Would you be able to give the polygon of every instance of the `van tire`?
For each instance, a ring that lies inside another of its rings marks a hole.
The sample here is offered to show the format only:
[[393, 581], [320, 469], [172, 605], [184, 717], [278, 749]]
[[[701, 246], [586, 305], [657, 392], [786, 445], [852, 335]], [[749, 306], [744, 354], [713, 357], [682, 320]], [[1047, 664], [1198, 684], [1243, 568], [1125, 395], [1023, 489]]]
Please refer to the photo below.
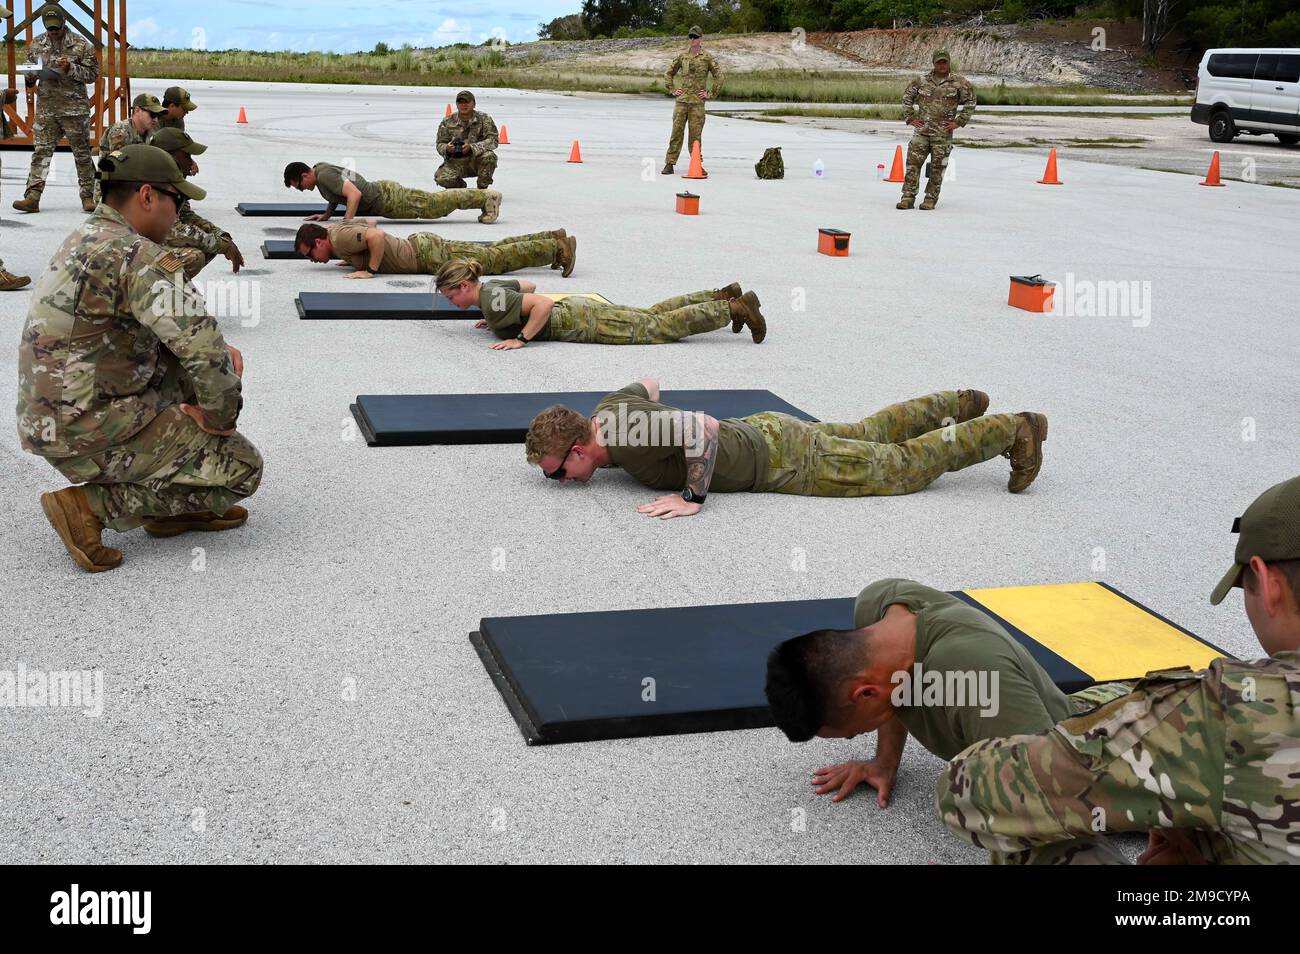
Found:
[[1289, 134], [1279, 133], [1275, 135], [1281, 144], [1290, 146], [1300, 143], [1300, 134]]
[[1238, 133], [1230, 113], [1226, 110], [1219, 110], [1211, 115], [1209, 122], [1209, 138], [1216, 143], [1231, 143]]

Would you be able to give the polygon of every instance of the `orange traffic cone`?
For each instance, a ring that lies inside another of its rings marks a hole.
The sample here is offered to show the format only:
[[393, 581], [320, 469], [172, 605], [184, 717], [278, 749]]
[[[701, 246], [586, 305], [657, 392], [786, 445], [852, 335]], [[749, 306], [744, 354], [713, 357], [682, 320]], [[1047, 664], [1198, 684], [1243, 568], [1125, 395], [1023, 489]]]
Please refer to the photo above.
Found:
[[1043, 179], [1038, 180], [1039, 184], [1058, 185], [1064, 184], [1058, 179], [1057, 164], [1057, 155], [1054, 147], [1050, 151]]
[[245, 108], [241, 106], [238, 113], [237, 124], [247, 124], [248, 122], [246, 115]]
[[499, 131], [498, 143], [501, 145], [510, 144], [507, 127], [502, 125]]
[[883, 180], [887, 182], [896, 183], [905, 181], [903, 151], [901, 145], [895, 147], [896, 148], [890, 173], [888, 177]]
[[691, 156], [687, 174], [683, 178], [696, 179], [703, 179], [709, 177], [702, 165], [702, 153], [700, 141], [697, 140], [692, 143]]
[[582, 163], [583, 161], [581, 155], [579, 141], [574, 140], [572, 145], [571, 152], [568, 162], [573, 163]]
[[452, 115], [452, 108], [451, 104], [447, 104], [445, 109], [444, 118], [448, 117]]
[[1213, 154], [1206, 179], [1198, 184], [1205, 186], [1222, 187], [1224, 185], [1220, 179], [1220, 152], [1216, 150]]

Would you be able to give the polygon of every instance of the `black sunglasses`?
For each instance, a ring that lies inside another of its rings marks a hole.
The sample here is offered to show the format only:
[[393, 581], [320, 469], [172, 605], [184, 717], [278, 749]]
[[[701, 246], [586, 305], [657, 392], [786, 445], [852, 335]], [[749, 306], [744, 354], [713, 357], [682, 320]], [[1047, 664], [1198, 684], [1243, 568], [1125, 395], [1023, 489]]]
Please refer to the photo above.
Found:
[[184, 197], [180, 193], [160, 188], [155, 186], [153, 191], [169, 196], [177, 207], [184, 201]]
[[566, 452], [562, 460], [562, 464], [555, 471], [548, 473], [544, 472], [544, 476], [548, 479], [559, 480], [563, 480], [566, 475], [566, 470], [563, 461], [567, 461], [567, 459], [577, 445], [574, 443]]

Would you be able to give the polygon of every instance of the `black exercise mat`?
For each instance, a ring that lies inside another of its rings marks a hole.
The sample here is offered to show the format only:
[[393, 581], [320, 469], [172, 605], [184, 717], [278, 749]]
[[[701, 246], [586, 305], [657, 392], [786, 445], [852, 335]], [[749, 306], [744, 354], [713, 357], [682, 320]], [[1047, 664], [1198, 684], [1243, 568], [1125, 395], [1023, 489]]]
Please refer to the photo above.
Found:
[[289, 217], [293, 216], [304, 217], [325, 212], [328, 207], [325, 203], [238, 203], [235, 210], [240, 216], [255, 217]]
[[[564, 404], [586, 414], [593, 414], [596, 406], [610, 391], [482, 394], [359, 395], [351, 408], [369, 446], [405, 446], [453, 444], [522, 443], [533, 417], [552, 404]], [[720, 419], [746, 416], [763, 411], [780, 411], [812, 422], [817, 419], [766, 390], [670, 390], [661, 393], [661, 403], [688, 410], [702, 411]]]
[[[265, 259], [304, 259], [307, 257], [297, 253], [293, 240], [272, 240], [268, 239], [262, 243], [261, 250]], [[469, 244], [487, 245], [492, 243], [484, 241], [474, 241]]]
[[440, 293], [426, 292], [302, 292], [294, 301], [300, 320], [453, 320], [478, 319], [482, 317], [481, 309], [476, 306], [459, 310]]

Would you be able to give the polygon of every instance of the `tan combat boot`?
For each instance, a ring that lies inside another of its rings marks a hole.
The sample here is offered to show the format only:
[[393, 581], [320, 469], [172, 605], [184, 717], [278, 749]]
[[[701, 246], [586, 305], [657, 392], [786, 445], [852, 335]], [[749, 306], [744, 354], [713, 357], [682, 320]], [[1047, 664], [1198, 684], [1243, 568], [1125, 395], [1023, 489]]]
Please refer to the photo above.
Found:
[[566, 278], [571, 275], [576, 264], [576, 236], [566, 236], [561, 243], [559, 251], [559, 263], [562, 269], [562, 277]]
[[92, 197], [87, 196], [82, 198], [82, 205], [83, 211], [89, 213], [93, 212], [96, 207], [96, 204]]
[[666, 163], [661, 171], [660, 175], [670, 175], [674, 173], [674, 165], [671, 163]]
[[760, 310], [761, 303], [756, 295], [752, 292], [745, 292], [738, 298], [728, 301], [732, 321], [734, 330], [737, 322], [750, 328], [754, 343], [761, 343], [766, 336], [767, 328], [764, 317]]
[[933, 210], [937, 203], [937, 197], [933, 197], [927, 196], [919, 207], [922, 210]]
[[19, 276], [11, 273], [3, 269], [0, 269], [0, 291], [11, 291], [20, 289], [31, 283], [31, 278], [27, 276]]
[[150, 536], [161, 538], [172, 537], [191, 530], [202, 531], [220, 531], [237, 528], [245, 523], [248, 517], [248, 510], [238, 505], [230, 507], [221, 515], [208, 511], [156, 518], [143, 526], [145, 530]]
[[[738, 298], [742, 295], [743, 291], [738, 282], [733, 282], [728, 285], [715, 290], [714, 295], [714, 300], [729, 300], [734, 298]], [[740, 327], [734, 327], [732, 331], [739, 332]]]
[[1007, 455], [1011, 463], [1011, 473], [1008, 484], [1008, 490], [1012, 493], [1020, 493], [1030, 485], [1039, 473], [1042, 465], [1042, 444], [1046, 441], [1048, 433], [1048, 421], [1045, 415], [1033, 412], [1021, 412], [1013, 445]]
[[914, 208], [914, 197], [903, 197], [896, 205], [896, 209], [905, 210], [910, 210]]
[[502, 194], [494, 190], [486, 190], [484, 209], [478, 220], [480, 223], [489, 224], [494, 223], [498, 218], [502, 201]]
[[19, 211], [27, 213], [34, 213], [39, 212], [40, 193], [30, 192], [22, 200], [16, 200], [12, 203], [12, 207]]
[[101, 572], [113, 569], [123, 561], [121, 551], [101, 545], [101, 536], [104, 526], [90, 508], [85, 492], [80, 486], [72, 486], [57, 492], [49, 492], [41, 495], [41, 505], [49, 521], [59, 535], [68, 552], [81, 567], [89, 572]]
[[[746, 321], [747, 313], [742, 313], [737, 318], [738, 313], [734, 308], [732, 311], [732, 333], [738, 333], [745, 327]], [[739, 283], [734, 282], [719, 292], [727, 292], [727, 300], [736, 299], [740, 299], [744, 294]], [[759, 307], [761, 307], [761, 303], [755, 294], [754, 300]], [[734, 294], [730, 293], [734, 290]]]
[[[563, 243], [567, 237], [567, 233], [565, 229], [560, 229], [552, 230], [552, 234], [558, 242]], [[557, 254], [557, 260], [550, 265], [551, 270], [557, 270], [561, 268], [560, 255]]]
[[962, 423], [982, 416], [987, 411], [990, 401], [988, 393], [976, 390], [958, 390], [959, 405], [957, 422]]

